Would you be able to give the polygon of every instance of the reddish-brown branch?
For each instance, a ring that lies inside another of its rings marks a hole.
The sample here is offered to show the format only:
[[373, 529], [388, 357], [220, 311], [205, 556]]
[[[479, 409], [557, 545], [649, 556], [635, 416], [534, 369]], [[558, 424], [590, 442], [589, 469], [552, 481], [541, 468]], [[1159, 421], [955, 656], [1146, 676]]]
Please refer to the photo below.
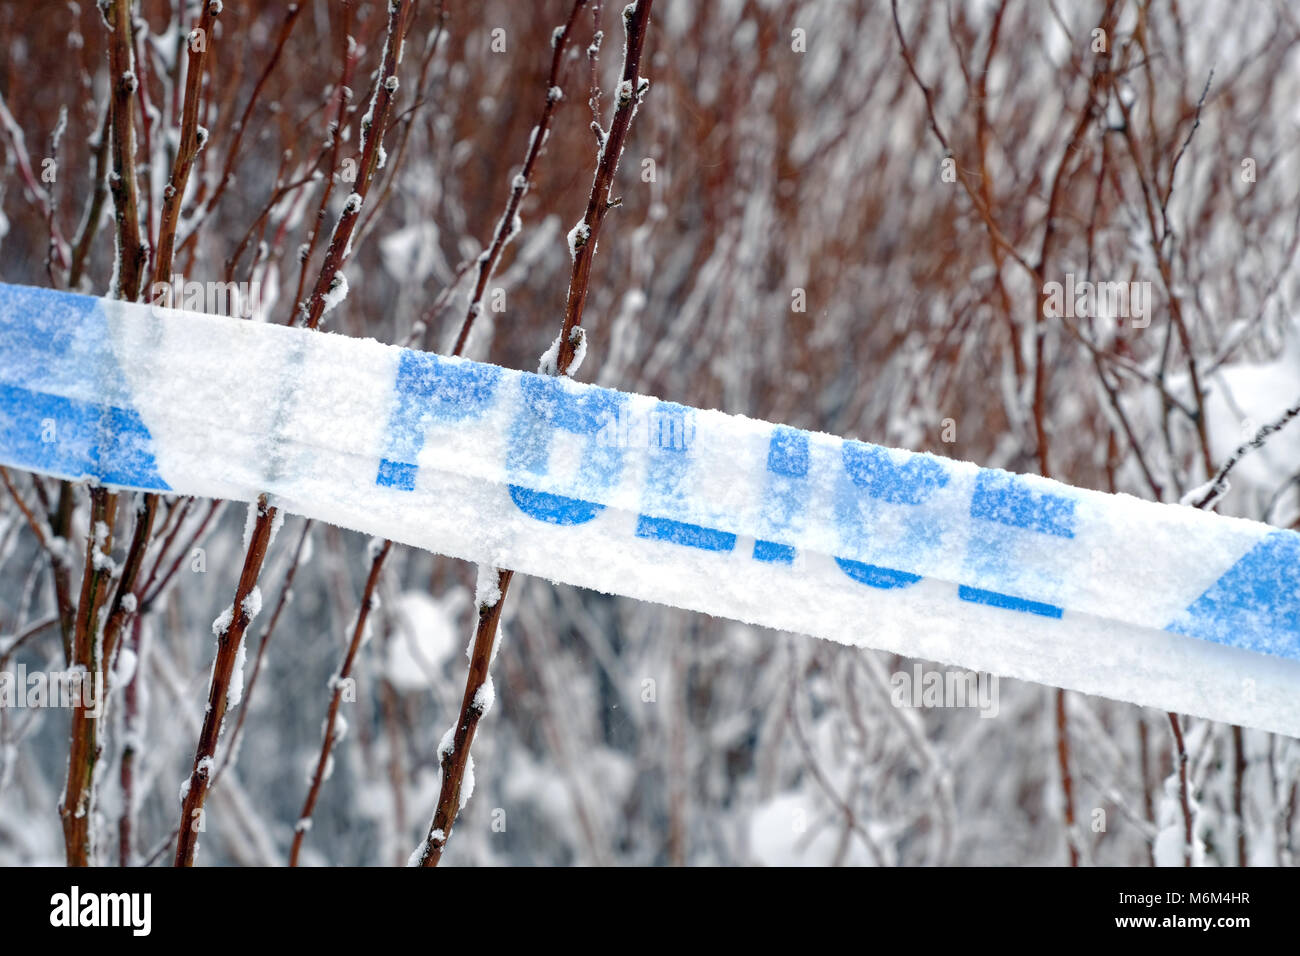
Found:
[[76, 291], [80, 285], [90, 247], [98, 231], [103, 209], [108, 193], [107, 173], [112, 120], [112, 101], [111, 96], [105, 106], [101, 128], [92, 144], [93, 153], [92, 172], [92, 187], [83, 216], [73, 243], [67, 283], [69, 289]]
[[[259, 100], [264, 87], [279, 61], [292, 30], [304, 8], [303, 4], [291, 4], [287, 10], [274, 46], [268, 59], [239, 118], [233, 126], [231, 139], [216, 187], [202, 203], [199, 219], [210, 213], [218, 203], [234, 178], [234, 167], [239, 155], [239, 151], [253, 111]], [[192, 242], [198, 234], [196, 229], [181, 239], [182, 247]]]
[[119, 866], [130, 866], [133, 860], [134, 825], [136, 809], [135, 772], [137, 754], [140, 742], [138, 732], [140, 701], [139, 685], [141, 678], [141, 619], [136, 617], [132, 620], [130, 635], [128, 639], [130, 648], [136, 655], [137, 663], [134, 671], [123, 689], [123, 732], [122, 753], [119, 766], [119, 781], [122, 803], [118, 832]]
[[612, 197], [612, 187], [633, 117], [648, 87], [648, 82], [640, 77], [639, 68], [653, 0], [640, 0], [624, 9], [625, 55], [619, 88], [616, 92], [615, 114], [608, 132], [602, 134], [597, 166], [586, 212], [573, 243], [574, 258], [564, 320], [559, 338], [557, 368], [565, 375], [573, 361], [582, 337], [574, 332], [580, 325], [590, 282], [590, 273], [604, 217], [619, 201]]
[[410, 0], [390, 0], [387, 32], [382, 66], [369, 110], [362, 121], [362, 154], [357, 182], [336, 224], [327, 249], [321, 273], [309, 298], [301, 307], [302, 324], [311, 330], [318, 326], [326, 308], [327, 299], [342, 281], [341, 271], [351, 254], [351, 239], [367, 194], [379, 165], [383, 144], [398, 87], [398, 70], [402, 57], [411, 6]]
[[156, 495], [145, 494], [140, 496], [132, 538], [112, 602], [103, 637], [103, 653], [106, 664], [111, 668], [119, 640], [125, 626], [137, 612], [139, 605], [139, 596], [136, 589], [143, 560], [151, 540], [158, 500]]
[[[103, 689], [104, 660], [98, 640], [100, 613], [112, 577], [111, 532], [115, 519], [116, 497], [100, 486], [91, 489], [91, 509], [81, 593], [77, 612], [72, 664], [95, 689]], [[92, 831], [94, 775], [101, 748], [98, 737], [99, 719], [104, 702], [97, 694], [93, 708], [86, 707], [85, 693], [77, 695], [71, 715], [69, 760], [65, 794], [60, 807], [66, 847], [66, 858], [69, 866], [87, 866], [92, 864]]]
[[1062, 788], [1066, 836], [1070, 865], [1075, 868], [1079, 865], [1080, 857], [1076, 841], [1074, 791], [1070, 760], [1070, 751], [1065, 691], [1058, 688], [1055, 694], [1057, 755]]
[[265, 657], [266, 649], [292, 593], [292, 587], [312, 525], [311, 520], [305, 520], [290, 560], [274, 611], [261, 635], [258, 648], [242, 699], [237, 720], [219, 766], [213, 776], [212, 784], [213, 788], [238, 750], [240, 740]]
[[497, 597], [493, 602], [480, 605], [466, 686], [458, 718], [452, 736], [450, 747], [439, 754], [442, 772], [442, 781], [439, 798], [429, 833], [418, 857], [421, 866], [432, 867], [438, 864], [460, 808], [463, 783], [470, 756], [470, 750], [478, 724], [484, 712], [483, 699], [479, 692], [487, 683], [505, 597], [513, 575], [510, 570], [497, 570], [496, 575]]
[[538, 158], [549, 135], [552, 119], [561, 99], [561, 72], [571, 33], [578, 16], [588, 0], [576, 0], [555, 42], [541, 119], [533, 129], [521, 172], [514, 180], [505, 211], [499, 221], [488, 249], [480, 255], [477, 261], [477, 274], [473, 290], [470, 295], [468, 308], [453, 349], [453, 354], [462, 354], [472, 327], [481, 310], [486, 288], [505, 248], [518, 231], [516, 223], [519, 208], [529, 189], [529, 182]]
[[[564, 323], [561, 330], [555, 373], [564, 376], [571, 370], [579, 337], [573, 334], [580, 320], [590, 280], [592, 259], [604, 214], [616, 204], [609, 196], [630, 124], [646, 88], [638, 70], [653, 0], [642, 0], [624, 10], [625, 58], [615, 114], [609, 133], [601, 132], [601, 146], [584, 224], [587, 228], [586, 241], [575, 251]], [[479, 606], [467, 681], [457, 722], [452, 731], [451, 747], [440, 754], [442, 777], [439, 799], [428, 835], [415, 857], [420, 866], [437, 866], [461, 806], [461, 794], [474, 734], [484, 711], [482, 688], [487, 684], [503, 606], [514, 573], [507, 569], [495, 569], [496, 591], [494, 599]]]
[[198, 835], [202, 826], [202, 814], [211, 779], [216, 751], [225, 717], [233, 674], [245, 633], [252, 616], [249, 603], [267, 553], [277, 512], [267, 504], [267, 496], [261, 495], [256, 505], [257, 511], [228, 623], [216, 625], [217, 649], [208, 696], [208, 703], [194, 758], [194, 764], [183, 796], [181, 819], [174, 862], [176, 866], [192, 866], [198, 844]]
[[[152, 284], [167, 282], [170, 276], [181, 207], [193, 164], [204, 144], [200, 131], [199, 116], [200, 97], [205, 75], [205, 64], [216, 18], [221, 10], [220, 2], [206, 2], [203, 6], [197, 25], [190, 33], [188, 61], [179, 135], [179, 142], [169, 180], [164, 190], [158, 241], [154, 262]], [[196, 36], [202, 39], [194, 43]]]
[[[338, 101], [336, 114], [329, 127], [329, 137], [313, 167], [313, 173], [327, 156], [329, 160], [329, 170], [308, 238], [300, 255], [300, 268], [294, 299], [296, 312], [290, 317], [290, 323], [296, 321], [306, 285], [309, 268], [323, 227], [334, 185], [334, 176], [338, 170], [343, 141], [342, 131], [347, 114], [351, 93], [351, 78], [356, 62], [355, 46], [350, 39], [350, 25], [353, 12], [351, 2], [342, 5], [342, 72], [334, 92]], [[248, 240], [247, 235], [233, 259], [237, 259]], [[267, 203], [264, 215], [268, 215], [275, 199]], [[254, 231], [250, 226], [249, 235]]]
[[384, 541], [374, 554], [350, 641], [338, 671], [331, 682], [332, 694], [324, 726], [321, 749], [301, 812], [296, 823], [289, 858], [289, 867], [297, 866], [303, 841], [330, 766], [333, 746], [342, 735], [337, 732], [338, 714], [344, 691], [368, 629], [369, 616], [375, 605], [377, 587], [385, 561], [392, 548], [392, 541]]
[[1188, 771], [1189, 758], [1178, 714], [1170, 712], [1168, 716], [1174, 737], [1176, 770], [1178, 777], [1180, 806], [1184, 824], [1184, 867], [1193, 866], [1194, 828], [1194, 818], [1192, 810]]
[[[219, 500], [213, 500], [209, 505], [208, 511], [186, 545], [178, 550], [170, 566], [161, 579], [155, 583], [157, 573], [172, 544], [171, 536], [164, 540], [163, 545], [148, 578], [140, 591], [140, 613], [146, 613], [166, 591], [185, 558], [203, 537], [210, 524], [224, 503]], [[173, 536], [180, 531], [179, 521], [171, 535]]]
[[113, 99], [110, 147], [112, 166], [109, 183], [114, 202], [117, 230], [117, 255], [118, 265], [114, 295], [129, 302], [139, 299], [147, 251], [141, 237], [136, 176], [134, 118], [135, 96], [138, 80], [135, 73], [131, 34], [131, 3], [118, 2], [111, 5], [113, 24], [109, 50], [110, 79]]

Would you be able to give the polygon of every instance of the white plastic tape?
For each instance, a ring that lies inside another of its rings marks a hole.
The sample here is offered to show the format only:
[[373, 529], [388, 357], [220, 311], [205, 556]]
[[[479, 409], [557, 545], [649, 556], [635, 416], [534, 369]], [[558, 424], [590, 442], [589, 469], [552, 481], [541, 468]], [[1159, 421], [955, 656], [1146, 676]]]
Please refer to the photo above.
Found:
[[1300, 535], [1255, 523], [853, 441], [553, 378], [343, 336], [0, 284], [0, 462], [33, 471], [127, 488], [248, 501], [265, 491], [288, 511], [459, 558], [749, 622], [1300, 736]]

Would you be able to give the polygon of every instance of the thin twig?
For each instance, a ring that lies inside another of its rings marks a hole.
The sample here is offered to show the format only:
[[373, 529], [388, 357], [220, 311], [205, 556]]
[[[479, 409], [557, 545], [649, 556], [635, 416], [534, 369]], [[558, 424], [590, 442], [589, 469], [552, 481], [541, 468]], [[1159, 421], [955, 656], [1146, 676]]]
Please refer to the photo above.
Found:
[[174, 863], [178, 866], [192, 866], [198, 845], [198, 834], [202, 828], [202, 814], [210, 783], [216, 751], [229, 702], [232, 679], [246, 630], [257, 608], [257, 599], [251, 600], [272, 536], [276, 510], [268, 505], [267, 495], [260, 495], [256, 504], [257, 514], [250, 536], [242, 570], [228, 618], [224, 615], [214, 623], [217, 647], [208, 696], [208, 702], [189, 780], [183, 790], [182, 811]]
[[1188, 777], [1188, 754], [1180, 721], [1177, 713], [1169, 712], [1168, 716], [1175, 742], [1175, 751], [1176, 769], [1178, 777], [1180, 806], [1184, 824], [1184, 867], [1192, 867], [1193, 855], [1194, 828]]
[[[569, 374], [581, 336], [579, 324], [590, 281], [592, 257], [605, 213], [617, 203], [610, 199], [610, 192], [630, 123], [649, 83], [639, 77], [639, 66], [653, 0], [640, 0], [624, 8], [625, 55], [615, 115], [609, 132], [602, 135], [587, 213], [579, 227], [586, 227], [584, 242], [572, 244], [574, 253], [567, 305], [554, 372], [558, 375]], [[427, 837], [413, 856], [413, 862], [426, 867], [438, 865], [461, 805], [461, 793], [475, 731], [492, 695], [488, 693], [490, 664], [495, 650], [502, 608], [514, 573], [509, 569], [493, 569], [488, 573], [495, 574], [495, 591], [481, 595], [467, 681], [459, 715], [440, 752], [442, 778], [439, 799]]]
[[453, 349], [453, 354], [462, 354], [472, 327], [481, 310], [486, 288], [506, 247], [519, 231], [518, 210], [528, 191], [536, 162], [549, 135], [552, 118], [562, 98], [561, 71], [570, 35], [580, 12], [589, 0], [576, 0], [565, 23], [553, 42], [553, 52], [544, 105], [540, 121], [533, 129], [521, 172], [515, 177], [505, 211], [499, 220], [491, 244], [478, 256], [476, 279], [468, 300], [468, 308]]
[[358, 654], [368, 634], [369, 617], [377, 602], [376, 590], [385, 561], [391, 550], [392, 542], [385, 540], [375, 550], [350, 641], [338, 670], [330, 682], [332, 694], [322, 733], [322, 744], [302, 809], [294, 828], [294, 835], [289, 856], [289, 866], [293, 867], [298, 865], [302, 845], [324, 782], [328, 775], [332, 760], [331, 753], [334, 745], [344, 735], [337, 729], [340, 704]]
[[1231, 488], [1227, 478], [1241, 460], [1253, 450], [1261, 448], [1266, 444], [1270, 436], [1279, 431], [1300, 414], [1300, 400], [1286, 410], [1278, 419], [1261, 427], [1252, 438], [1238, 446], [1221, 466], [1207, 485], [1193, 493], [1192, 500], [1185, 502], [1198, 509], [1212, 509]]

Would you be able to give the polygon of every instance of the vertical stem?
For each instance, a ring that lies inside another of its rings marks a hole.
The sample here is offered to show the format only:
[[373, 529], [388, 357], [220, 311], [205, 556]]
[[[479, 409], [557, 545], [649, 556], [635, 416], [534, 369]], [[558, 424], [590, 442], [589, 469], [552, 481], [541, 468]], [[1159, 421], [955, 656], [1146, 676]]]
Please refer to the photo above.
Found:
[[230, 614], [229, 624], [215, 627], [217, 646], [206, 711], [195, 754], [191, 775], [183, 793], [181, 818], [174, 864], [178, 866], [192, 866], [198, 845], [198, 834], [202, 828], [202, 813], [214, 767], [215, 754], [226, 714], [231, 681], [245, 632], [253, 616], [248, 600], [255, 587], [268, 549], [276, 516], [276, 509], [269, 507], [265, 493], [257, 501], [257, 514]]
[[119, 866], [125, 867], [131, 865], [134, 858], [134, 823], [137, 799], [135, 789], [135, 768], [139, 738], [141, 669], [143, 665], [141, 619], [137, 616], [133, 621], [129, 639], [129, 647], [136, 655], [135, 671], [123, 689], [123, 733], [122, 754], [119, 769], [119, 782], [122, 793], [122, 806], [119, 821]]
[[86, 707], [85, 693], [78, 694], [72, 711], [68, 771], [65, 794], [60, 807], [68, 866], [89, 866], [92, 862], [93, 851], [92, 840], [94, 774], [101, 747], [98, 738], [98, 719], [102, 713], [103, 664], [100, 634], [100, 612], [111, 578], [111, 531], [115, 518], [116, 497], [100, 486], [91, 489], [91, 515], [82, 585], [75, 626], [72, 666], [96, 690], [95, 711]]
[[1184, 867], [1191, 867], [1193, 862], [1193, 851], [1194, 829], [1188, 778], [1188, 766], [1189, 760], [1181, 725], [1177, 714], [1170, 712], [1168, 716], [1175, 741], [1175, 755], [1179, 785], [1179, 795], [1184, 824]]
[[1058, 688], [1055, 692], [1057, 753], [1060, 772], [1063, 798], [1065, 831], [1070, 863], [1073, 868], [1080, 864], [1080, 856], [1076, 841], [1075, 826], [1075, 810], [1073, 780], [1070, 767], [1070, 753], [1068, 719], [1067, 715], [1065, 690]]
[[[571, 277], [555, 372], [562, 376], [568, 374], [575, 357], [579, 336], [575, 335], [588, 291], [595, 246], [606, 211], [619, 203], [608, 198], [631, 121], [648, 84], [639, 78], [639, 66], [653, 0], [640, 0], [624, 8], [625, 56], [615, 115], [609, 132], [601, 131], [597, 167], [583, 224], [586, 228], [582, 242], [575, 244]], [[440, 795], [430, 830], [415, 859], [423, 867], [437, 866], [460, 808], [460, 795], [473, 737], [484, 710], [482, 690], [489, 680], [489, 670], [502, 609], [514, 573], [510, 570], [496, 569], [496, 599], [480, 604], [466, 687], [458, 720], [452, 732], [451, 749], [441, 754], [442, 772]]]
[[339, 710], [345, 686], [344, 680], [350, 677], [358, 653], [364, 641], [370, 614], [375, 604], [376, 591], [384, 563], [392, 547], [392, 541], [384, 541], [374, 555], [351, 638], [339, 670], [332, 681], [332, 694], [325, 722], [322, 745], [304, 804], [296, 824], [289, 857], [289, 866], [297, 867], [307, 824], [311, 818], [329, 767], [333, 745], [338, 739], [336, 732]]
[[[1140, 712], [1138, 719], [1139, 766], [1141, 778], [1141, 789], [1143, 804], [1144, 819], [1150, 824], [1155, 825], [1154, 802], [1151, 786], [1149, 733], [1145, 717]], [[1148, 864], [1154, 867], [1155, 863], [1154, 847], [1148, 842], [1147, 846]]]
[[117, 227], [117, 265], [115, 296], [126, 301], [136, 301], [139, 297], [145, 265], [146, 249], [141, 239], [135, 164], [134, 107], [138, 80], [135, 73], [131, 34], [131, 0], [115, 0], [111, 6], [113, 28], [109, 48], [110, 79], [113, 97], [111, 135], [112, 170], [109, 179], [114, 204]]
[[1248, 851], [1244, 805], [1244, 783], [1247, 767], [1245, 752], [1243, 727], [1234, 724], [1232, 731], [1234, 758], [1233, 783], [1233, 811], [1236, 830], [1237, 864], [1244, 867], [1248, 865]]
[[499, 594], [494, 602], [480, 605], [469, 672], [459, 718], [455, 727], [450, 749], [441, 753], [442, 783], [438, 802], [428, 837], [419, 860], [423, 867], [437, 866], [461, 804], [460, 796], [474, 735], [485, 708], [479, 690], [488, 682], [491, 659], [505, 597], [514, 572], [507, 570], [498, 570], [496, 583]]

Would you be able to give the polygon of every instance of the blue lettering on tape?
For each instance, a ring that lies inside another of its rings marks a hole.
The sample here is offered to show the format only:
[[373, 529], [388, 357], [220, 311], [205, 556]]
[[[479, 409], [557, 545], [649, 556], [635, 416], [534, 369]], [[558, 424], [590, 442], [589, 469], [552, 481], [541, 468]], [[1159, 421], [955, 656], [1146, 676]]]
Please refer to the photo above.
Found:
[[76, 401], [0, 384], [0, 446], [28, 468], [74, 478], [92, 477], [104, 484], [163, 491], [170, 488], [158, 473], [150, 433], [135, 410]]
[[601, 388], [570, 390], [567, 382], [553, 377], [525, 374], [520, 377], [522, 405], [510, 428], [507, 453], [507, 469], [512, 477], [545, 476], [549, 473], [551, 445], [557, 431], [564, 431], [584, 438], [581, 465], [572, 480], [574, 494], [566, 495], [533, 489], [519, 480], [512, 481], [509, 489], [512, 500], [521, 511], [538, 520], [559, 525], [576, 525], [592, 520], [605, 506], [587, 499], [616, 484], [622, 475], [623, 450], [620, 445], [600, 441], [599, 436], [619, 416], [627, 398], [619, 392]]
[[893, 589], [911, 586], [923, 579], [921, 575], [905, 572], [857, 561], [836, 557], [836, 563], [850, 578], [863, 584], [882, 589]]
[[768, 538], [794, 537], [799, 530], [800, 520], [807, 496], [806, 481], [810, 463], [810, 453], [807, 433], [787, 426], [775, 426], [770, 437], [767, 461], [768, 484], [765, 494], [763, 514], [764, 537], [755, 541], [752, 554], [754, 559], [762, 562], [792, 564], [796, 556], [796, 548]]
[[912, 454], [900, 465], [886, 449], [854, 441], [844, 441], [842, 448], [842, 458], [845, 469], [852, 482], [873, 498], [894, 504], [917, 505], [929, 500], [936, 490], [947, 485], [949, 478], [946, 471], [937, 459], [926, 455]]
[[768, 563], [793, 564], [798, 551], [795, 547], [761, 539], [755, 541], [752, 555], [755, 560]]
[[378, 469], [376, 484], [406, 490], [413, 490], [418, 467], [417, 461], [429, 427], [436, 423], [455, 422], [480, 415], [493, 397], [501, 369], [495, 366], [457, 362], [426, 353], [403, 350], [400, 356], [395, 386], [396, 402], [389, 421], [386, 450]]
[[[938, 459], [924, 454], [907, 454], [901, 461], [886, 449], [854, 441], [844, 441], [840, 454], [847, 482], [841, 482], [836, 491], [835, 510], [839, 531], [846, 544], [865, 554], [890, 556], [891, 562], [919, 567], [940, 544], [945, 530], [937, 526], [934, 514], [921, 507], [950, 482], [949, 474]], [[836, 556], [836, 563], [850, 578], [873, 587], [892, 588], [911, 586], [923, 576], [909, 571]]]
[[1066, 538], [1074, 538], [1075, 515], [1073, 499], [1033, 488], [1023, 477], [990, 469], [981, 469], [976, 478], [976, 486], [970, 506], [970, 516], [1008, 526]]
[[1030, 557], [1038, 544], [1032, 540], [1036, 535], [1072, 539], [1075, 533], [1074, 499], [1033, 487], [1031, 482], [1022, 477], [991, 469], [981, 469], [977, 475], [969, 511], [973, 521], [966, 552], [966, 567], [973, 584], [959, 586], [958, 597], [969, 602], [1052, 618], [1060, 618], [1064, 610], [1055, 603], [1023, 596], [1056, 590], [1057, 583]]
[[694, 410], [675, 403], [659, 402], [652, 417], [659, 424], [654, 433], [658, 438], [651, 442], [643, 508], [637, 522], [636, 535], [643, 538], [656, 539], [708, 551], [729, 552], [734, 548], [737, 536], [733, 533], [666, 516], [683, 513], [687, 494], [687, 479], [692, 463], [688, 443], [664, 437], [695, 435], [693, 420]]
[[676, 544], [708, 551], [727, 552], [733, 549], [737, 538], [736, 534], [685, 522], [653, 517], [644, 514], [639, 516], [636, 531], [638, 537], [664, 540]]

